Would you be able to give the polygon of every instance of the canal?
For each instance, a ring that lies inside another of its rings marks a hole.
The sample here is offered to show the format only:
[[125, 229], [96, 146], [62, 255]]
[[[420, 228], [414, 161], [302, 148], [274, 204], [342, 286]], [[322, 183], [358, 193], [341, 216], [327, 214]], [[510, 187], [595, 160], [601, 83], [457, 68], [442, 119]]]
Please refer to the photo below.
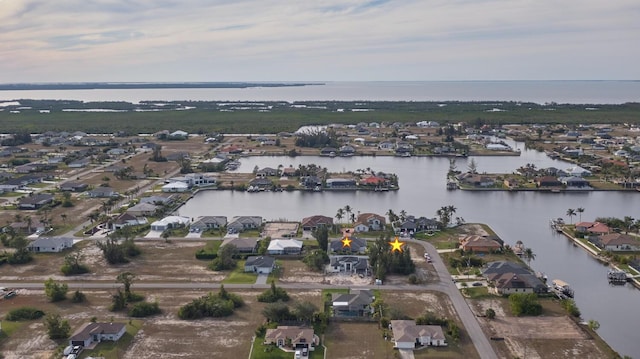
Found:
[[[531, 264], [534, 269], [545, 273], [551, 279], [561, 279], [569, 283], [576, 292], [575, 299], [585, 320], [595, 319], [602, 324], [598, 332], [620, 355], [632, 355], [640, 353], [640, 341], [636, 340], [640, 316], [635, 309], [640, 299], [640, 292], [629, 285], [623, 286], [610, 286], [606, 278], [607, 268], [565, 238], [549, 229], [549, 219], [564, 216], [568, 208], [584, 207], [583, 220], [592, 220], [598, 217], [640, 217], [640, 208], [637, 204], [640, 193], [600, 192], [559, 193], [446, 190], [446, 176], [449, 166], [448, 158], [426, 157], [396, 158], [392, 157], [356, 157], [347, 158], [301, 157], [251, 157], [242, 159], [238, 172], [251, 172], [255, 166], [263, 167], [294, 166], [313, 163], [335, 172], [371, 168], [372, 170], [396, 173], [399, 177], [400, 190], [393, 192], [268, 192], [254, 193], [223, 191], [202, 191], [179, 209], [181, 215], [193, 217], [204, 215], [224, 215], [230, 217], [240, 215], [259, 215], [269, 220], [291, 220], [298, 221], [307, 216], [321, 214], [334, 217], [339, 208], [349, 205], [357, 212], [374, 212], [383, 215], [390, 209], [397, 213], [402, 210], [417, 216], [435, 217], [437, 209], [450, 204], [458, 208], [454, 216], [462, 217], [467, 222], [487, 223], [506, 243], [513, 245], [519, 239], [537, 255]], [[530, 162], [539, 168], [554, 166], [561, 169], [571, 167], [569, 163], [550, 159], [542, 153], [526, 149], [518, 143], [523, 155], [516, 157], [474, 157], [457, 159], [457, 169], [466, 171], [469, 161], [474, 158], [479, 173], [509, 173]]]

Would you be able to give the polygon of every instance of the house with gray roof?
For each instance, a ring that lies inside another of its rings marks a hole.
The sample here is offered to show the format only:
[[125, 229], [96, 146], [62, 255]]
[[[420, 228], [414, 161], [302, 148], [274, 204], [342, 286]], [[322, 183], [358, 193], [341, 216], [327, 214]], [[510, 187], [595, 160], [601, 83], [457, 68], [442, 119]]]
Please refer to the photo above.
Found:
[[337, 253], [360, 254], [365, 254], [367, 247], [366, 240], [361, 238], [355, 237], [348, 237], [350, 242], [348, 245], [345, 244], [344, 239], [336, 239], [331, 241], [329, 245], [329, 253]]
[[504, 295], [514, 293], [544, 293], [548, 290], [547, 286], [526, 267], [518, 263], [505, 261], [496, 261], [488, 264], [482, 274], [492, 286], [489, 287], [490, 292], [499, 295]]
[[92, 198], [103, 198], [118, 197], [119, 193], [112, 188], [110, 187], [104, 187], [100, 186], [93, 189], [87, 192], [87, 195]]
[[338, 255], [334, 256], [330, 256], [330, 262], [328, 266], [327, 264], [326, 271], [328, 273], [338, 273], [361, 274], [366, 275], [370, 274], [370, 270], [367, 256], [343, 255]]
[[33, 209], [37, 209], [42, 207], [53, 202], [54, 196], [49, 194], [34, 194], [36, 195], [29, 196], [22, 199], [18, 202], [18, 209], [27, 210]]
[[126, 325], [123, 323], [101, 323], [99, 322], [95, 323], [91, 322], [84, 325], [69, 338], [69, 344], [72, 346], [76, 346], [89, 347], [95, 343], [99, 343], [103, 341], [117, 341], [126, 333]]
[[417, 347], [426, 346], [445, 346], [447, 345], [442, 327], [435, 325], [416, 325], [415, 321], [411, 320], [391, 320], [390, 323], [393, 334], [394, 347], [398, 349], [409, 349], [413, 350]]
[[27, 247], [30, 251], [38, 253], [44, 252], [55, 253], [62, 251], [73, 246], [73, 239], [68, 237], [43, 237], [37, 239], [30, 243]]
[[232, 218], [232, 220], [227, 224], [227, 228], [239, 232], [246, 231], [244, 230], [259, 229], [262, 225], [262, 217], [258, 216], [237, 216]]
[[222, 242], [221, 247], [227, 245], [234, 245], [239, 253], [256, 253], [258, 245], [258, 238], [239, 238], [233, 237], [231, 238], [227, 238]]
[[332, 293], [332, 300], [333, 316], [338, 317], [368, 317], [372, 315], [373, 311], [372, 303], [375, 299], [373, 292], [369, 290], [351, 290], [349, 294], [343, 293]]
[[128, 213], [135, 216], [150, 216], [154, 214], [159, 207], [160, 206], [150, 203], [145, 203], [141, 202], [131, 207], [126, 210], [126, 213]]
[[211, 229], [219, 229], [225, 227], [227, 223], [227, 216], [200, 216], [195, 222], [191, 223], [190, 227], [192, 230], [205, 231]]
[[271, 273], [275, 266], [275, 260], [273, 257], [265, 256], [251, 256], [246, 259], [244, 271], [247, 272], [262, 274], [267, 274]]

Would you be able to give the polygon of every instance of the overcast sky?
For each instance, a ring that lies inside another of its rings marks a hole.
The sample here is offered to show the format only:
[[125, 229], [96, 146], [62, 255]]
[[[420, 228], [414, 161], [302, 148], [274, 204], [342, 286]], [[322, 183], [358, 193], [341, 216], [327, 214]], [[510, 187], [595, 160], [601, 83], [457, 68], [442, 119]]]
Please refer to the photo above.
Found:
[[0, 83], [29, 82], [120, 81], [347, 81], [440, 80], [504, 80], [605, 79], [640, 80], [640, 0], [267, 0], [0, 0]]

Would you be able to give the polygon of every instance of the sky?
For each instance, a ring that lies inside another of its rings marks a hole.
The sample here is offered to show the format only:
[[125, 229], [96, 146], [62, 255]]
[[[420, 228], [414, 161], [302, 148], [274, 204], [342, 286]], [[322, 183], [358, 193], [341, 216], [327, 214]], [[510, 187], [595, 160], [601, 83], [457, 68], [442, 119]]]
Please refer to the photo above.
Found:
[[472, 80], [640, 80], [640, 0], [226, 0], [0, 0], [0, 83], [109, 81], [120, 82], [221, 81], [449, 81]]

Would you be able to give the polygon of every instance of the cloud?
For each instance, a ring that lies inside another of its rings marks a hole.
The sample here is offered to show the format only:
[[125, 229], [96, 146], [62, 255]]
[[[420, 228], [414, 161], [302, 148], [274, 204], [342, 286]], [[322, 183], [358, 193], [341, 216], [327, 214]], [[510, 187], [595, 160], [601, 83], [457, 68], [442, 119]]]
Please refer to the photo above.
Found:
[[310, 1], [266, 0], [160, 0], [156, 1], [130, 0], [18, 0], [0, 1], [0, 82], [51, 81], [84, 81], [277, 80], [397, 80], [496, 79], [601, 78], [638, 79], [640, 71], [632, 61], [640, 56], [640, 48], [630, 45], [640, 43], [640, 5], [634, 0], [619, 0], [614, 3], [597, 0], [534, 1], [464, 0], [332, 0]]

